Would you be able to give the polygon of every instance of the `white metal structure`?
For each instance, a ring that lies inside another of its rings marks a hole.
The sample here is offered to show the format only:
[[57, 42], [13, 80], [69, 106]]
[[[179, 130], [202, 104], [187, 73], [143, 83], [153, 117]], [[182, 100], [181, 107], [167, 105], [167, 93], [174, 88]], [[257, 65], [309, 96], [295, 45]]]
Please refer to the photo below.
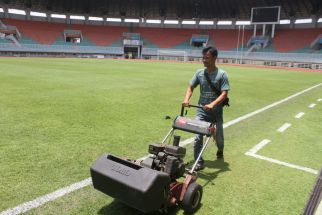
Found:
[[160, 60], [177, 60], [186, 62], [188, 59], [188, 55], [186, 51], [176, 50], [170, 50], [162, 49], [158, 49], [157, 54], [157, 59]]

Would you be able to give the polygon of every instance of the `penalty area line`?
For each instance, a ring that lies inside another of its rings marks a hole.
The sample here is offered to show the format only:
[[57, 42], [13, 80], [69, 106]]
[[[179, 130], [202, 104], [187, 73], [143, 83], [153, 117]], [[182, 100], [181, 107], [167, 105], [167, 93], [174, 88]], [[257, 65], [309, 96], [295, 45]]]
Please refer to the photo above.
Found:
[[267, 161], [273, 163], [280, 165], [286, 166], [287, 167], [296, 169], [304, 171], [310, 173], [314, 174], [318, 174], [318, 170], [315, 170], [310, 168], [297, 165], [274, 159], [257, 154], [257, 152], [269, 143], [271, 142], [270, 140], [266, 139], [263, 140], [248, 151], [245, 154], [245, 155], [250, 156]]
[[316, 170], [309, 168], [301, 166], [296, 165], [282, 161], [274, 159], [260, 155], [254, 153], [248, 152], [244, 153], [249, 156], [250, 156], [267, 161], [273, 163], [284, 166], [291, 168], [296, 169], [310, 173], [314, 174], [318, 174], [318, 170]]
[[[19, 205], [13, 208], [10, 208], [0, 213], [0, 215], [15, 215], [23, 213], [35, 208], [39, 207], [46, 203], [54, 200], [68, 194], [72, 192], [83, 188], [92, 184], [91, 177], [84, 180], [62, 188], [55, 191], [46, 195], [39, 197], [31, 201], [26, 202]], [[283, 99], [273, 103], [264, 107], [242, 116], [223, 124], [223, 127], [226, 128], [251, 117], [267, 110], [303, 94], [315, 88], [320, 87], [322, 83], [320, 83], [292, 95]], [[181, 145], [186, 145], [192, 142], [195, 138], [190, 138], [181, 142]]]

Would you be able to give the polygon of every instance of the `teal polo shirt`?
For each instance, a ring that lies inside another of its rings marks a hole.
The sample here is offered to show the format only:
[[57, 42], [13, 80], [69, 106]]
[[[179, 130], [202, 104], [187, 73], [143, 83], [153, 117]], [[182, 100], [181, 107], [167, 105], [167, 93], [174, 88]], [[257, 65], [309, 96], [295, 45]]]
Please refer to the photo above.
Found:
[[[204, 72], [207, 72], [207, 69], [198, 69], [189, 83], [191, 87], [196, 88], [199, 84], [200, 86], [200, 94], [199, 101], [198, 103], [203, 106], [208, 104], [215, 100], [219, 95], [216, 94], [208, 83], [204, 75]], [[223, 70], [218, 68], [217, 70], [211, 73], [208, 73], [212, 84], [221, 92], [222, 91], [229, 91], [230, 89], [228, 77], [226, 71]]]

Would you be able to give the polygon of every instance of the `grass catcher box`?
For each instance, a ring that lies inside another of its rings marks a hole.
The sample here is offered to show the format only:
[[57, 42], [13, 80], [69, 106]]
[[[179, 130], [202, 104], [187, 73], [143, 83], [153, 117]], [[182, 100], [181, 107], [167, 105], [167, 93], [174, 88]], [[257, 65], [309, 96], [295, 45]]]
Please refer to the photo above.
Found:
[[165, 173], [141, 166], [129, 161], [117, 157], [112, 155], [106, 154], [97, 159], [90, 169], [92, 179], [94, 188], [112, 197], [120, 200], [126, 204], [145, 213], [157, 210], [161, 208], [162, 204], [166, 204], [169, 189], [170, 177]]

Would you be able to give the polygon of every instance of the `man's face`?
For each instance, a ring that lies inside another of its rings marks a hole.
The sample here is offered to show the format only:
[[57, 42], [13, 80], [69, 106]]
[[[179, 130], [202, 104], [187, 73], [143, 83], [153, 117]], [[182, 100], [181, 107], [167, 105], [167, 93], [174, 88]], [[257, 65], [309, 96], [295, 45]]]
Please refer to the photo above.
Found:
[[205, 67], [207, 67], [215, 65], [216, 57], [213, 57], [211, 53], [209, 51], [204, 54], [203, 55], [203, 63]]

